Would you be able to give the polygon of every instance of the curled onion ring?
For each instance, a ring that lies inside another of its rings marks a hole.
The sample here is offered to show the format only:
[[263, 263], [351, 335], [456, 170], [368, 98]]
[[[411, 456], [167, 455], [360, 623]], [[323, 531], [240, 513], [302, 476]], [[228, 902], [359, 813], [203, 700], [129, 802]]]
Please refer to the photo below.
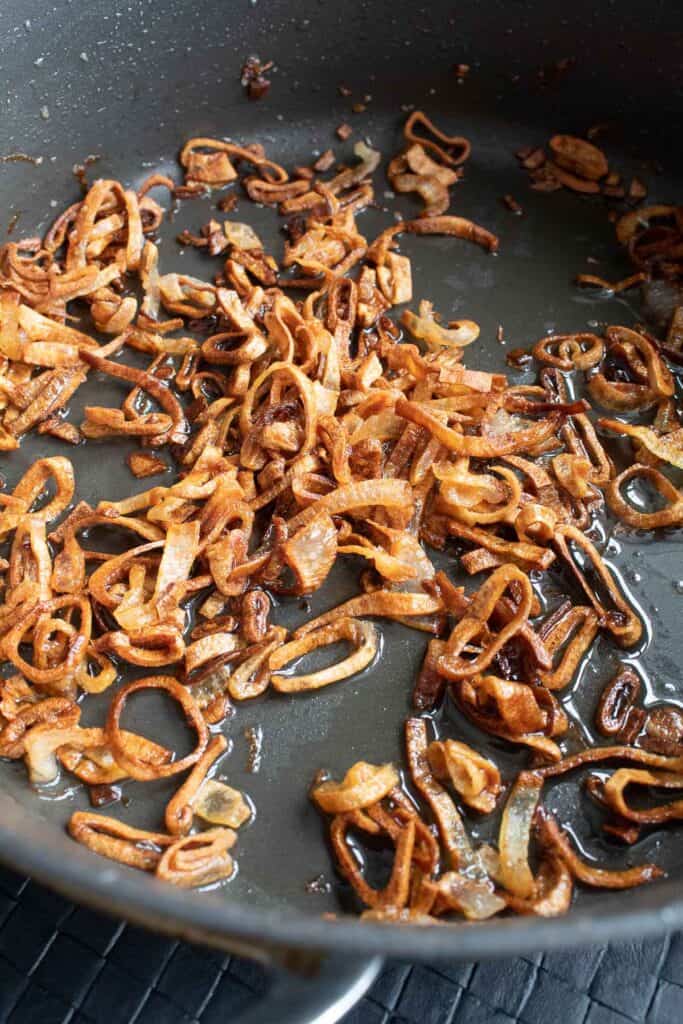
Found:
[[[683, 494], [658, 469], [637, 463], [630, 466], [608, 483], [605, 493], [609, 507], [622, 521], [633, 528], [647, 530], [683, 524]], [[622, 494], [622, 487], [635, 479], [644, 480], [651, 484], [666, 502], [665, 507], [653, 512], [642, 512], [634, 508]]]
[[[172, 776], [187, 769], [198, 761], [206, 748], [208, 741], [208, 728], [199, 708], [189, 691], [173, 678], [166, 676], [152, 676], [133, 681], [121, 688], [114, 697], [110, 706], [105, 727], [106, 739], [118, 764], [134, 779], [144, 781]], [[197, 734], [197, 744], [192, 752], [179, 760], [166, 764], [156, 765], [128, 752], [120, 727], [120, 719], [128, 697], [133, 693], [145, 689], [156, 689], [166, 691], [179, 703], [189, 723]]]
[[291, 693], [320, 688], [362, 671], [373, 661], [378, 649], [378, 634], [373, 624], [346, 617], [306, 634], [278, 648], [270, 655], [269, 666], [272, 672], [311, 651], [344, 640], [353, 644], [356, 650], [346, 658], [329, 668], [302, 675], [288, 675], [274, 674], [271, 680], [273, 687], [281, 692]]

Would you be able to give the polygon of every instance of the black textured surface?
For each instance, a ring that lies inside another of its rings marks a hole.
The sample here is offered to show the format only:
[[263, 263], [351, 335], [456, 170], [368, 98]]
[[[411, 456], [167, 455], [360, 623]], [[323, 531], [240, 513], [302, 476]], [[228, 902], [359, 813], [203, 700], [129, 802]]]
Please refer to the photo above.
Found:
[[[224, 1024], [257, 1002], [268, 984], [265, 969], [239, 958], [156, 935], [77, 906], [32, 882], [0, 867], [0, 1024], [147, 1024]], [[626, 1024], [631, 1021], [653, 1024], [679, 1024], [683, 1017], [683, 933], [663, 938], [574, 951], [476, 963], [445, 961], [427, 965], [390, 961], [360, 1003], [344, 1019], [344, 1024], [545, 1024], [558, 1020], [565, 1024]]]

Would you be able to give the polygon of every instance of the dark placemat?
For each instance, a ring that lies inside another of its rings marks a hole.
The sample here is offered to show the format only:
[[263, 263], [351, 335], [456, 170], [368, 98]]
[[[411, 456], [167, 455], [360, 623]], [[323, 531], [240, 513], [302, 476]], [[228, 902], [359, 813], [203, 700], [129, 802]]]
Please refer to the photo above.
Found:
[[[264, 970], [247, 961], [156, 935], [77, 906], [33, 882], [0, 868], [0, 1023], [5, 1024], [195, 1024], [224, 1024], [257, 999], [267, 983]], [[583, 950], [480, 963], [447, 962], [429, 965], [390, 962], [361, 1003], [344, 1018], [344, 1024], [527, 1024], [627, 1024], [628, 1020], [653, 1024], [680, 1024], [683, 1019], [683, 933], [665, 938]]]

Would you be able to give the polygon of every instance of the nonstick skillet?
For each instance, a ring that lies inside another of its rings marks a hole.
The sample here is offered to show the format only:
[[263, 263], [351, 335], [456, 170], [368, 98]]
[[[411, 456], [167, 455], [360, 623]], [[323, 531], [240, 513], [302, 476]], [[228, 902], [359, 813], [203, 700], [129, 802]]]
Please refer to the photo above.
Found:
[[[388, 157], [397, 148], [404, 111], [414, 105], [473, 143], [473, 155], [453, 209], [487, 226], [502, 239], [499, 257], [445, 239], [419, 239], [409, 246], [417, 297], [428, 297], [448, 316], [467, 316], [481, 323], [476, 366], [503, 370], [506, 350], [496, 339], [502, 323], [508, 348], [528, 345], [549, 329], [572, 331], [607, 322], [634, 323], [643, 316], [636, 297], [604, 299], [575, 290], [571, 279], [594, 257], [606, 278], [623, 276], [626, 268], [602, 203], [563, 193], [533, 193], [513, 156], [515, 149], [544, 142], [556, 131], [583, 133], [595, 122], [609, 125], [605, 146], [621, 167], [648, 179], [652, 200], [675, 202], [681, 195], [682, 30], [680, 13], [674, 3], [554, 6], [525, 3], [389, 3], [193, 2], [70, 3], [6, 0], [0, 11], [0, 157], [18, 150], [43, 159], [39, 165], [0, 163], [0, 240], [17, 213], [15, 236], [33, 234], [80, 194], [71, 169], [91, 154], [99, 158], [94, 174], [136, 184], [154, 167], [175, 174], [178, 145], [193, 134], [262, 142], [285, 166], [308, 161], [315, 150], [345, 151], [333, 131], [344, 120]], [[67, 839], [62, 826], [76, 799], [65, 789], [44, 800], [28, 787], [23, 765], [3, 765], [0, 774], [0, 858], [80, 900], [167, 932], [319, 973], [303, 987], [283, 982], [260, 1019], [307, 1020], [327, 1006], [330, 1021], [367, 987], [380, 957], [480, 957], [651, 933], [683, 922], [681, 829], [651, 832], [637, 847], [638, 860], [654, 859], [668, 871], [668, 880], [629, 893], [580, 895], [571, 913], [559, 920], [521, 919], [435, 929], [378, 926], [342, 917], [332, 923], [321, 915], [341, 908], [320, 820], [306, 797], [313, 773], [323, 766], [339, 776], [355, 759], [395, 760], [425, 639], [397, 625], [383, 625], [384, 655], [366, 676], [315, 695], [267, 699], [241, 707], [228, 726], [234, 747], [228, 764], [231, 781], [248, 792], [256, 807], [256, 821], [240, 838], [240, 874], [228, 887], [206, 894], [177, 891], [87, 853]], [[655, 636], [639, 661], [651, 699], [679, 701], [683, 562], [675, 534], [652, 540], [624, 535], [612, 539], [608, 553]], [[93, 500], [133, 490], [119, 442], [70, 450], [82, 499]], [[184, 204], [162, 236], [161, 257], [201, 277], [206, 268], [195, 252], [169, 253], [181, 228], [195, 229], [211, 215], [208, 199]], [[615, 655], [604, 646], [569, 699], [588, 722], [598, 694], [615, 667]], [[339, 569], [308, 609], [282, 607], [280, 620], [291, 624], [337, 603], [354, 591], [355, 578]], [[10, 486], [36, 457], [64, 452], [57, 440], [28, 436], [18, 453], [3, 457], [0, 469]], [[269, 94], [249, 103], [239, 82], [240, 66], [251, 53], [276, 63]], [[577, 785], [554, 790], [553, 805], [564, 819], [575, 822], [590, 853], [605, 853], [591, 834]], [[147, 826], [169, 791], [157, 783], [132, 790], [127, 820]], [[75, 418], [94, 388], [100, 404], [112, 404], [118, 392], [94, 376], [73, 401]], [[276, 218], [250, 204], [244, 218], [276, 245]], [[247, 728], [262, 732], [262, 765], [257, 775], [248, 771]], [[136, 722], [149, 735], [160, 735], [151, 701]], [[389, 213], [368, 212], [367, 233], [387, 225]], [[499, 199], [513, 193], [525, 211], [515, 218]], [[460, 62], [471, 67], [462, 85], [452, 67]], [[510, 770], [521, 763], [495, 749]], [[353, 115], [350, 104], [360, 100], [366, 111]], [[353, 90], [352, 100], [339, 94], [340, 83]]]

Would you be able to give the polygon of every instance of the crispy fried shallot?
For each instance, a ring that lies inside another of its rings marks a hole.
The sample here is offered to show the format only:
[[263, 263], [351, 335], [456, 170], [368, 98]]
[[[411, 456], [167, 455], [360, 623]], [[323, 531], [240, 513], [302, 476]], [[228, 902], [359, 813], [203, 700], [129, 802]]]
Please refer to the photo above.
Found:
[[[466, 313], [451, 321], [415, 292], [409, 248], [444, 245], [423, 236], [453, 237], [462, 260], [483, 261], [500, 249], [497, 235], [467, 217], [447, 213], [471, 149], [467, 138], [445, 134], [420, 110], [405, 121], [403, 147], [387, 164], [392, 193], [417, 195], [423, 209], [367, 237], [364, 210], [374, 203], [381, 153], [360, 140], [347, 166], [330, 151], [289, 173], [255, 144], [191, 137], [180, 152], [183, 184], [154, 173], [135, 191], [114, 180], [97, 180], [38, 237], [0, 247], [0, 451], [16, 452], [28, 431], [73, 445], [124, 439], [135, 478], [157, 477], [130, 495], [79, 502], [72, 463], [61, 454], [35, 460], [16, 483], [0, 481], [0, 587], [0, 646], [8, 671], [0, 681], [0, 758], [21, 759], [34, 786], [54, 786], [61, 772], [90, 789], [93, 806], [113, 800], [111, 788], [178, 777], [165, 809], [163, 832], [145, 831], [88, 811], [71, 814], [68, 832], [88, 849], [182, 887], [211, 885], [233, 877], [236, 831], [253, 817], [250, 799], [216, 773], [231, 744], [222, 731], [244, 701], [275, 698], [317, 690], [370, 670], [384, 643], [399, 643], [406, 627], [423, 634], [426, 651], [412, 699], [418, 714], [455, 710], [470, 742], [450, 736], [451, 714], [406, 719], [404, 765], [356, 760], [340, 781], [318, 775], [309, 795], [328, 821], [338, 869], [372, 920], [422, 923], [486, 919], [505, 911], [548, 916], [568, 910], [575, 884], [628, 889], [662, 873], [652, 864], [615, 871], [583, 859], [540, 798], [545, 780], [599, 764], [589, 787], [612, 831], [631, 842], [643, 827], [683, 817], [683, 800], [627, 803], [627, 789], [683, 790], [683, 716], [673, 704], [642, 705], [640, 676], [625, 664], [602, 692], [594, 724], [616, 746], [576, 748], [571, 706], [555, 692], [582, 687], [595, 639], [627, 649], [641, 641], [645, 624], [592, 537], [605, 504], [627, 526], [648, 531], [683, 525], [683, 496], [674, 472], [683, 468], [683, 436], [671, 363], [683, 363], [683, 307], [676, 298], [663, 344], [639, 327], [551, 334], [537, 341], [523, 368], [540, 365], [535, 383], [467, 365], [481, 329]], [[628, 211], [615, 224], [634, 271], [616, 284], [583, 274], [579, 283], [619, 291], [683, 278], [683, 215], [680, 207], [655, 205]], [[238, 182], [245, 196], [283, 218], [284, 246], [273, 254], [248, 219], [210, 220], [178, 235], [211, 269], [196, 278], [164, 264], [170, 256], [157, 237], [167, 212], [151, 193], [160, 188], [176, 202], [224, 189], [218, 210], [234, 210]], [[518, 154], [535, 187], [626, 198], [627, 189], [595, 144], [556, 134], [547, 147]], [[170, 696], [195, 737], [189, 753], [122, 728], [128, 700], [141, 691], [147, 708]], [[476, 843], [468, 829], [470, 814], [491, 815], [508, 791], [496, 848]], [[514, 776], [483, 755], [475, 732], [517, 755], [531, 760]], [[282, 605], [313, 594], [327, 611], [297, 618], [298, 629], [281, 624]], [[81, 726], [81, 697], [111, 690], [105, 721]], [[332, 600], [340, 564], [359, 570], [357, 587]], [[626, 417], [597, 419], [578, 389], [581, 374], [593, 402]], [[392, 863], [385, 886], [372, 884], [372, 861], [380, 853]], [[104, 375], [120, 397], [110, 406], [92, 399]], [[76, 402], [85, 412], [79, 428], [67, 418]], [[627, 198], [643, 199], [644, 187], [634, 179]], [[449, 573], [439, 569], [432, 547], [449, 560]], [[265, 65], [249, 71], [260, 90]], [[624, 443], [634, 455], [622, 471]]]

